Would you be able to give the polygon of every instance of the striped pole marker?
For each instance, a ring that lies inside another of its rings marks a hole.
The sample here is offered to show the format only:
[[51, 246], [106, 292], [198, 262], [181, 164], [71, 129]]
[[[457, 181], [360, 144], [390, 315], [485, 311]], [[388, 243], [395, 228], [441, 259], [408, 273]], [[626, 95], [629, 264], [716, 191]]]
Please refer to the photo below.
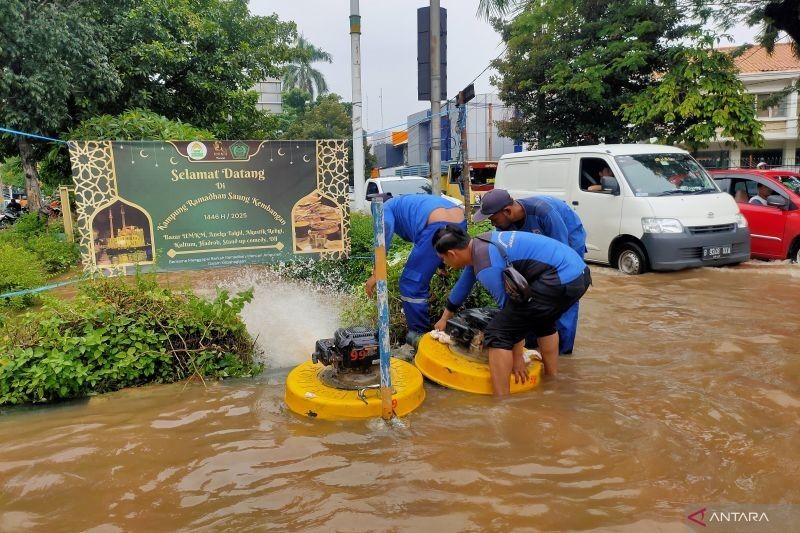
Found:
[[383, 420], [389, 420], [393, 417], [392, 398], [392, 389], [390, 369], [389, 313], [388, 299], [386, 249], [384, 230], [384, 206], [382, 197], [372, 199], [371, 208], [373, 219], [373, 229], [376, 237], [375, 264], [374, 268], [376, 280], [379, 324], [380, 376], [380, 387], [382, 403], [382, 416]]

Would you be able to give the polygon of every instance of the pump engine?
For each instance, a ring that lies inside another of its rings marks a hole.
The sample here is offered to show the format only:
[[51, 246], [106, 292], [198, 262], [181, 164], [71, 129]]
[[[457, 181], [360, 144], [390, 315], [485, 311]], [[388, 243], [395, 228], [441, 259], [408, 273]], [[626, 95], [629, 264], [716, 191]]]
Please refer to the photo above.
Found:
[[312, 360], [315, 364], [320, 362], [324, 365], [332, 367], [338, 373], [360, 373], [365, 374], [371, 372], [379, 359], [379, 347], [377, 331], [366, 327], [357, 326], [346, 328], [341, 328], [336, 330], [333, 338], [317, 340]]
[[454, 341], [458, 344], [468, 347], [471, 351], [480, 351], [483, 347], [484, 331], [489, 322], [500, 309], [485, 307], [483, 308], [466, 309], [459, 312], [453, 317], [447, 321], [445, 332]]

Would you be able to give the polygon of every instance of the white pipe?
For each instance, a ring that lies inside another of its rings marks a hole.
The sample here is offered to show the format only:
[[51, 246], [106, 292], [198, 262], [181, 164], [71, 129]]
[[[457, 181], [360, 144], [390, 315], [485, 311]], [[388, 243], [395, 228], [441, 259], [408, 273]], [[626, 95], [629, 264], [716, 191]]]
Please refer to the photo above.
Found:
[[351, 65], [352, 89], [352, 114], [353, 148], [354, 196], [354, 208], [359, 211], [363, 210], [365, 205], [365, 183], [363, 134], [362, 119], [361, 65], [360, 43], [361, 25], [361, 18], [359, 12], [359, 0], [350, 0]]

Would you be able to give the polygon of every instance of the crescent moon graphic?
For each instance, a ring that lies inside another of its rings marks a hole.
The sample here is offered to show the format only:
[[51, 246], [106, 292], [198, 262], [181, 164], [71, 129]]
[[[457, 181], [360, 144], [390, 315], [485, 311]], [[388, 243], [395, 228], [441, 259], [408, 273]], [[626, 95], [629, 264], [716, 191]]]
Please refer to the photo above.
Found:
[[142, 150], [144, 149], [140, 150], [140, 157], [142, 158], [146, 158], [150, 156], [144, 154], [144, 150]]
[[310, 162], [310, 159], [306, 159], [309, 157], [307, 153], [306, 155], [303, 156], [303, 161], [306, 162]]
[[282, 152], [283, 148], [279, 148], [277, 152], [279, 156], [283, 156], [286, 155]]
[[176, 165], [179, 163], [173, 159], [175, 158], [171, 156], [169, 160], [172, 165]]

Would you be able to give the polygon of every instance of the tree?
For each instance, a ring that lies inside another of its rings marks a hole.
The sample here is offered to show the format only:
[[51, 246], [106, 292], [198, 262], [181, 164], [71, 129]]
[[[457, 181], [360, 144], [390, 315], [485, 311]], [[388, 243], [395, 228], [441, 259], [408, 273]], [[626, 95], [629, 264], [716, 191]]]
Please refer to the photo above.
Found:
[[255, 110], [256, 95], [252, 90], [256, 82], [281, 75], [281, 66], [301, 54], [292, 47], [296, 32], [294, 23], [280, 21], [276, 16], [254, 16], [249, 13], [247, 0], [119, 0], [113, 6], [110, 0], [99, 2], [96, 15], [107, 29], [105, 37], [124, 85], [116, 98], [102, 110], [115, 116], [130, 108], [147, 108], [160, 115], [211, 130], [218, 138], [245, 138], [259, 136], [270, 122], [267, 114]]
[[654, 73], [667, 71], [667, 41], [687, 36], [695, 28], [679, 24], [682, 16], [675, 3], [658, 5], [630, 0], [580, 0], [563, 2], [528, 3], [511, 22], [499, 25], [507, 48], [506, 56], [494, 63], [502, 77], [493, 80], [498, 87], [502, 99], [517, 110], [517, 119], [500, 124], [502, 134], [523, 139], [540, 148], [563, 145], [634, 141], [631, 130], [614, 115], [622, 104], [654, 82]]
[[328, 63], [332, 63], [332, 56], [323, 50], [312, 45], [302, 36], [298, 36], [295, 46], [300, 55], [285, 67], [283, 79], [285, 88], [295, 88], [307, 91], [313, 98], [314, 94], [320, 95], [326, 93], [328, 89], [326, 82], [322, 73], [312, 67], [312, 63], [323, 61]]
[[[173, 140], [177, 139], [208, 140], [215, 138], [212, 132], [178, 121], [172, 121], [151, 111], [143, 109], [134, 109], [117, 116], [107, 115], [99, 115], [83, 121], [76, 127], [67, 132], [65, 137], [71, 140]], [[71, 181], [71, 166], [67, 149], [63, 144], [52, 147], [42, 161], [40, 170], [42, 183], [54, 188]]]
[[341, 96], [334, 94], [328, 94], [318, 97], [316, 102], [308, 109], [300, 114], [284, 135], [287, 139], [339, 139], [352, 137], [352, 123], [346, 107], [341, 101]]
[[5, 159], [0, 165], [0, 192], [2, 192], [2, 188], [5, 187], [10, 186], [14, 188], [23, 188], [25, 185], [25, 177], [19, 156], [13, 156]]
[[[309, 104], [306, 98], [307, 93], [290, 91], [288, 100], [289, 104], [284, 111], [294, 116], [294, 120], [284, 134], [285, 139], [350, 139], [349, 145], [348, 172], [352, 180], [353, 172], [353, 164], [351, 103], [341, 102], [341, 96], [334, 94], [328, 94], [318, 97], [316, 102]], [[365, 172], [368, 176], [372, 168], [377, 165], [377, 158], [370, 153], [369, 146], [364, 138], [365, 165]]]
[[527, 2], [524, 0], [479, 0], [479, 4], [477, 10], [477, 15], [482, 18], [489, 20], [493, 17], [502, 17], [518, 9], [521, 9]]
[[631, 125], [634, 135], [643, 138], [653, 134], [666, 144], [683, 144], [695, 151], [706, 146], [716, 136], [732, 138], [751, 146], [760, 146], [762, 139], [761, 135], [762, 123], [754, 116], [755, 100], [752, 95], [746, 94], [743, 83], [738, 79], [731, 55], [713, 50], [713, 41], [708, 39], [705, 47], [680, 47], [672, 52], [672, 66], [657, 83], [650, 86], [621, 107], [621, 115]]
[[713, 24], [722, 31], [726, 31], [738, 24], [744, 23], [750, 26], [761, 26], [761, 32], [757, 43], [763, 46], [771, 53], [781, 31], [786, 32], [793, 40], [794, 53], [800, 58], [800, 3], [796, 0], [753, 0], [749, 2], [709, 2], [705, 0], [692, 0], [695, 16], [704, 22]]
[[[115, 70], [107, 59], [107, 51], [96, 27], [88, 17], [83, 2], [4, 0], [0, 5], [0, 33], [4, 36], [0, 48], [0, 115], [0, 122], [10, 128], [47, 136], [54, 136], [70, 125], [75, 118], [90, 114], [108, 97], [112, 97], [120, 88], [120, 80]], [[15, 143], [24, 171], [29, 204], [34, 211], [41, 206], [41, 191], [34, 148], [26, 136], [16, 136]]]
[[[499, 125], [503, 135], [523, 139], [540, 148], [565, 145], [639, 141], [653, 137], [699, 143], [701, 135], [708, 134], [704, 141], [713, 140], [717, 126], [723, 128], [737, 140], [758, 142], [758, 131], [752, 111], [740, 124], [734, 123], [751, 102], [736, 74], [732, 63], [710, 53], [708, 38], [699, 25], [683, 23], [684, 15], [677, 1], [654, 3], [633, 0], [568, 0], [545, 2], [525, 2], [511, 22], [495, 22], [508, 46], [505, 57], [495, 62], [501, 77], [493, 80], [500, 90], [500, 97], [517, 110], [516, 117]], [[704, 85], [708, 80], [729, 85], [710, 90]], [[714, 69], [703, 76], [702, 65]], [[627, 120], [636, 119], [633, 127]], [[704, 84], [693, 85], [693, 80]]]

